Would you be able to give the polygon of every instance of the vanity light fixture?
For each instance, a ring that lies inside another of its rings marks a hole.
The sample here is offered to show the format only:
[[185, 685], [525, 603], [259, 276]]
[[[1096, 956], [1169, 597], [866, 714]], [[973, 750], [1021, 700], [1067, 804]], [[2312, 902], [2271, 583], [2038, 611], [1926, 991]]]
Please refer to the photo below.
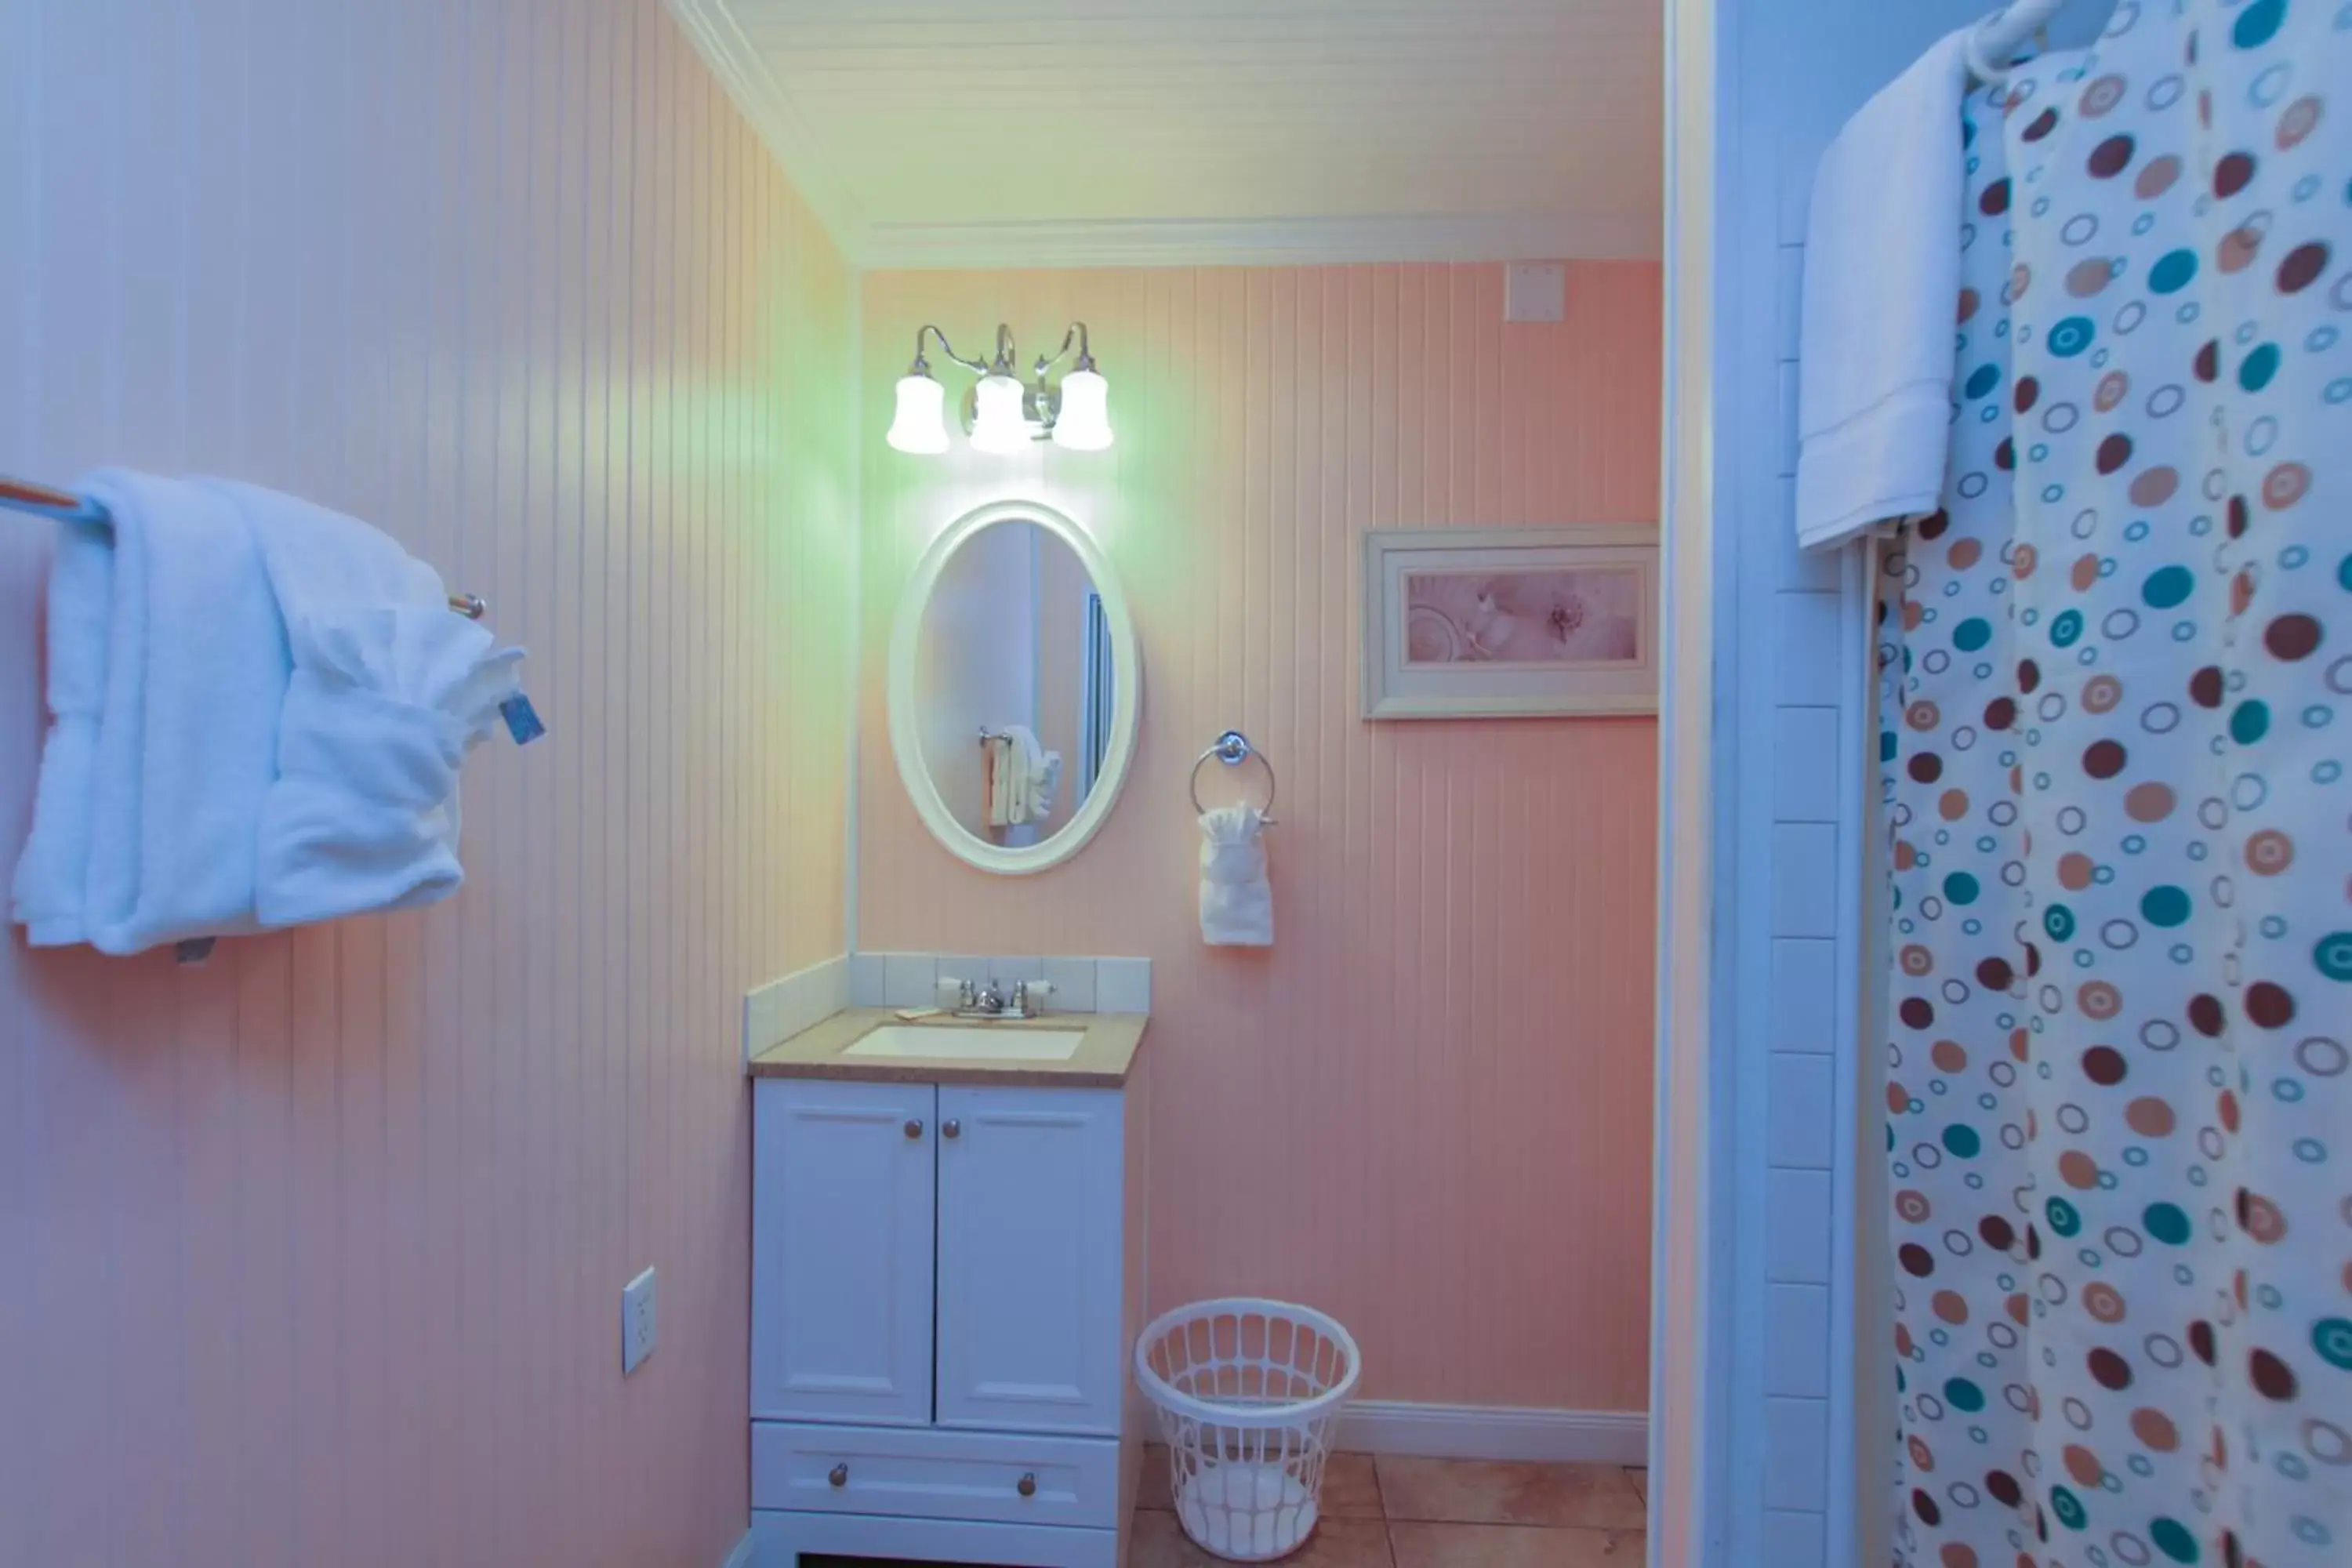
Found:
[[[948, 450], [945, 391], [933, 375], [924, 352], [926, 335], [935, 339], [946, 358], [981, 378], [963, 398], [962, 422], [975, 450], [997, 454], [1014, 454], [1045, 438], [1071, 450], [1095, 451], [1111, 447], [1115, 437], [1108, 415], [1108, 384], [1091, 353], [1087, 324], [1076, 321], [1070, 325], [1055, 354], [1036, 358], [1026, 384], [1016, 375], [1014, 338], [1008, 325], [999, 324], [993, 362], [958, 355], [942, 330], [928, 322], [918, 330], [914, 360], [897, 385], [895, 416], [886, 439], [898, 451], [931, 456]], [[1076, 362], [1057, 386], [1047, 380], [1050, 372], [1076, 349]]]

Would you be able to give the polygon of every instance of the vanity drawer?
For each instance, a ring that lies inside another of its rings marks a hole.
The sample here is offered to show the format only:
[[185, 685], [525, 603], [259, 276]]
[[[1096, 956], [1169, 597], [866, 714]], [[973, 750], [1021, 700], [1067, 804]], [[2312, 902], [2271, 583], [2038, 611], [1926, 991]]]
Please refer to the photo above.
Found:
[[888, 1428], [761, 1421], [751, 1427], [751, 1501], [754, 1508], [1104, 1528], [1116, 1526], [1120, 1445], [1118, 1441], [917, 1428]]

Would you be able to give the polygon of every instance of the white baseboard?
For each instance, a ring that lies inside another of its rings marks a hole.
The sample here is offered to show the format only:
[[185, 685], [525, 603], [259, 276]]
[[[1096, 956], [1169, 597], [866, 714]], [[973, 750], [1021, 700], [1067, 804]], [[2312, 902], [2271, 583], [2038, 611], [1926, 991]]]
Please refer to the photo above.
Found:
[[747, 1531], [722, 1562], [719, 1568], [751, 1568], [755, 1562], [756, 1543], [754, 1533]]
[[1428, 1458], [1643, 1465], [1647, 1461], [1648, 1423], [1645, 1413], [1360, 1401], [1350, 1405], [1342, 1418], [1337, 1447], [1344, 1450]]

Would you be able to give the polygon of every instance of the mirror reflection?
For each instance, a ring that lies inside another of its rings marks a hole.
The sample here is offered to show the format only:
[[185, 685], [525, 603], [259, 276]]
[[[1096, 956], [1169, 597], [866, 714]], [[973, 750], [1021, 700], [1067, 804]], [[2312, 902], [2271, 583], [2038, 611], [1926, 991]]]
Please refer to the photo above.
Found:
[[1108, 744], [1118, 675], [1101, 595], [1080, 558], [1057, 533], [1031, 521], [1008, 519], [974, 531], [947, 561], [921, 612], [914, 688], [923, 764], [943, 804], [960, 825], [984, 843], [1013, 849], [1046, 842], [1071, 821], [1098, 782]]

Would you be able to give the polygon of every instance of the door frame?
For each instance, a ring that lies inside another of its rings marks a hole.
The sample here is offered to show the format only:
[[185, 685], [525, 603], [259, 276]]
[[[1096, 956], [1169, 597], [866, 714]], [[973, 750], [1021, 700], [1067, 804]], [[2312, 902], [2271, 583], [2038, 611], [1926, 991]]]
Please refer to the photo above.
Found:
[[1713, 263], [1719, 129], [1716, 103], [1717, 27], [1715, 0], [1666, 0], [1665, 71], [1661, 618], [1663, 655], [1659, 733], [1660, 805], [1653, 1215], [1648, 1552], [1653, 1568], [1695, 1568], [1721, 1560], [1727, 1511], [1722, 1478], [1730, 1388], [1725, 1274], [1712, 1266], [1717, 1222], [1730, 1208], [1720, 1190], [1728, 1163], [1711, 1157], [1717, 1131], [1730, 1122], [1718, 1100], [1730, 1079], [1712, 1002], [1720, 989], [1718, 925], [1737, 901], [1727, 885], [1738, 868], [1714, 852], [1729, 839], [1727, 820], [1713, 788], [1718, 743], [1728, 743], [1728, 728], [1715, 701], [1718, 622], [1729, 605], [1713, 592], [1717, 559], [1713, 462], [1718, 281]]

